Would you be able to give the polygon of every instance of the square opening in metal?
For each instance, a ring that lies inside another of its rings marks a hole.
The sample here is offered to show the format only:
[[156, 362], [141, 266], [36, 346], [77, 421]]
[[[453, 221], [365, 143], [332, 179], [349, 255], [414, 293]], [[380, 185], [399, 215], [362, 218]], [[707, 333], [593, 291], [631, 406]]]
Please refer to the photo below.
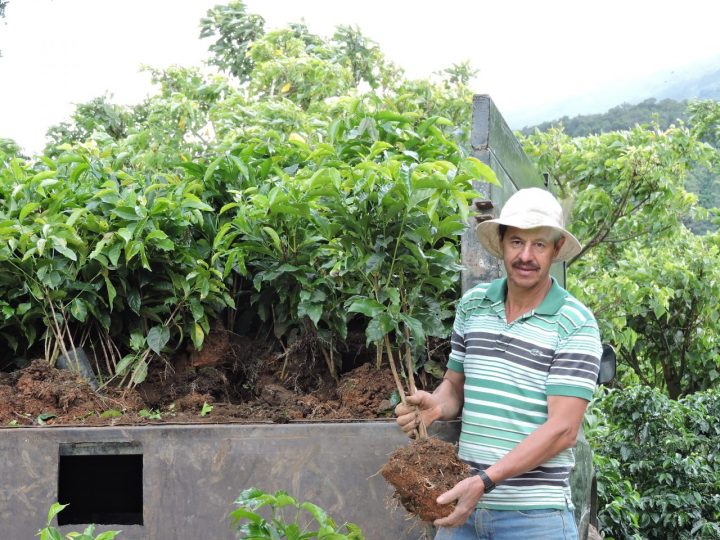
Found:
[[69, 505], [57, 515], [58, 525], [81, 524], [116, 525], [143, 525], [143, 457], [140, 445], [136, 443], [78, 443], [60, 445], [58, 487], [58, 502]]

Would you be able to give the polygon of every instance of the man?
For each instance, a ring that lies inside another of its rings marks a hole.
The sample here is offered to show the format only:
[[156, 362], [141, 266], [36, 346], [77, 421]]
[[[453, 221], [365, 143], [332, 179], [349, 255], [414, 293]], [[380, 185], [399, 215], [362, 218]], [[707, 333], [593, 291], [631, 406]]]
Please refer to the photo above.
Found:
[[576, 539], [578, 533], [573, 517], [568, 476], [575, 462], [572, 450], [597, 378], [602, 350], [596, 321], [591, 312], [556, 282], [549, 274], [551, 263], [570, 259], [582, 250], [578, 240], [565, 229], [561, 205], [549, 192], [536, 188], [519, 190], [505, 204], [499, 218], [480, 223], [476, 231], [481, 242], [490, 253], [503, 260], [507, 277], [475, 286], [463, 296], [457, 307], [448, 366], [444, 379], [432, 395], [421, 390], [396, 407], [397, 422], [408, 435], [419, 423], [455, 419], [462, 409], [462, 427], [459, 444], [459, 457], [470, 464], [477, 472], [437, 498], [440, 504], [457, 503], [452, 514], [435, 522], [440, 528], [435, 539], [511, 539], [534, 540]]

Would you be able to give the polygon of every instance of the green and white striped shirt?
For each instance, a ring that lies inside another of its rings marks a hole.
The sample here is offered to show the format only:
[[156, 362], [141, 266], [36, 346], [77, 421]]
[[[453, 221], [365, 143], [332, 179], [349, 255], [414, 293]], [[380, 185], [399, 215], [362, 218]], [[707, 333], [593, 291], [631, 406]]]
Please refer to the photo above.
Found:
[[[590, 401], [596, 384], [602, 349], [596, 320], [588, 309], [553, 280], [549, 292], [538, 307], [507, 325], [505, 311], [506, 278], [475, 286], [463, 296], [457, 307], [448, 368], [465, 374], [462, 428], [459, 445], [459, 457], [480, 470], [491, 466], [547, 420], [547, 396], [575, 396]], [[505, 480], [479, 501], [478, 507], [502, 510], [572, 508], [568, 475], [575, 464], [573, 449], [566, 449], [540, 466], [519, 476]]]

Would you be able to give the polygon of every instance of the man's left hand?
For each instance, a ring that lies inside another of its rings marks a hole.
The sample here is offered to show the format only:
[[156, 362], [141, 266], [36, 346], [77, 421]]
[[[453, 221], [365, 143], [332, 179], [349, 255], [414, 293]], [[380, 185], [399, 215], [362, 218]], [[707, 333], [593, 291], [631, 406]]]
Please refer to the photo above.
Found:
[[447, 504], [453, 501], [457, 501], [454, 511], [446, 517], [435, 520], [434, 525], [444, 527], [457, 527], [463, 525], [467, 520], [475, 508], [479, 499], [484, 495], [484, 485], [481, 479], [476, 476], [465, 479], [457, 483], [452, 489], [440, 495], [437, 499], [438, 504]]

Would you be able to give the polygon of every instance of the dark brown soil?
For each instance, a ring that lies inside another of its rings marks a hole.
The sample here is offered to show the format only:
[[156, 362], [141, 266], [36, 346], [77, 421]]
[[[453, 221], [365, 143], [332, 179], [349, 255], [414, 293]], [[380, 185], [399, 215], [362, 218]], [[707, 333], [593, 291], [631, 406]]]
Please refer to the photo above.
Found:
[[460, 481], [470, 475], [470, 467], [458, 459], [456, 445], [431, 437], [415, 441], [395, 451], [381, 471], [383, 476], [395, 489], [395, 495], [407, 511], [427, 522], [449, 515], [454, 510], [454, 504], [440, 505], [436, 502], [438, 496], [452, 488]]
[[96, 393], [82, 378], [71, 371], [56, 369], [43, 360], [35, 360], [26, 368], [10, 373], [0, 372], [0, 427], [36, 425], [109, 425], [169, 422], [176, 423], [287, 422], [297, 420], [360, 420], [394, 416], [390, 399], [395, 388], [389, 368], [364, 363], [333, 381], [323, 363], [313, 364], [306, 350], [299, 348], [281, 354], [273, 351], [266, 344], [230, 334], [220, 329], [212, 332], [201, 353], [181, 353], [170, 363], [152, 365], [147, 380], [133, 389], [109, 384]]

